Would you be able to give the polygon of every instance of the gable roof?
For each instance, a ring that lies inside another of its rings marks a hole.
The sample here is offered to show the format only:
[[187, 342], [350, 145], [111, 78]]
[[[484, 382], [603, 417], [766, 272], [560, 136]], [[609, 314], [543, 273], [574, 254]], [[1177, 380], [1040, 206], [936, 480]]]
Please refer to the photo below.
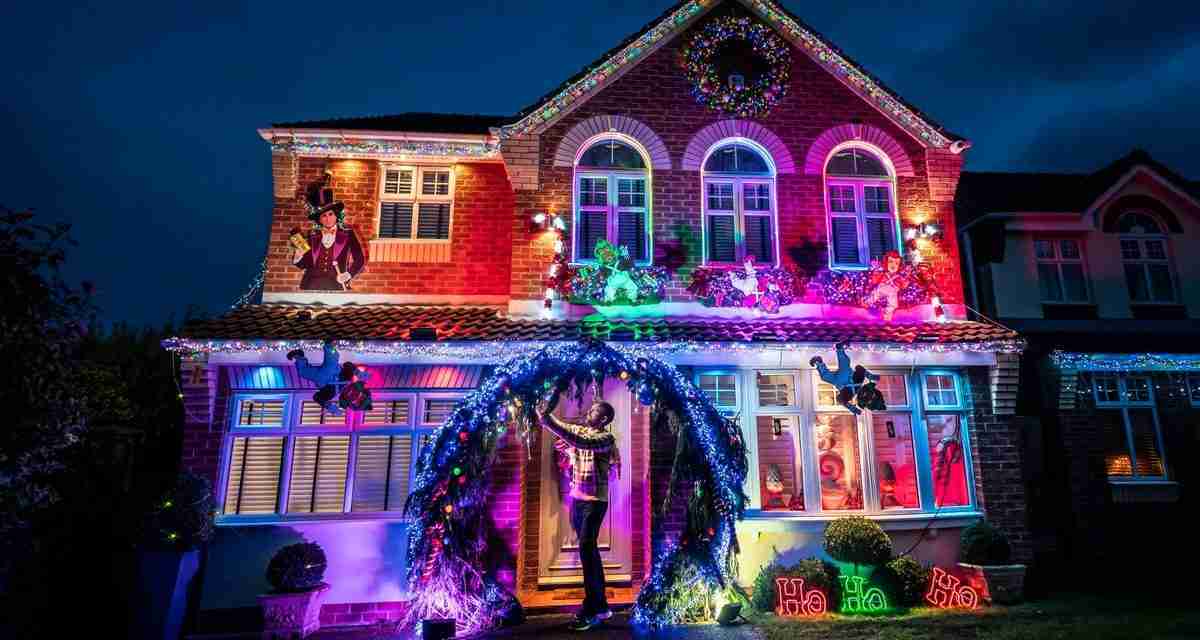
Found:
[[1154, 159], [1145, 150], [1135, 149], [1128, 154], [1092, 173], [1056, 173], [976, 172], [965, 171], [961, 174], [955, 199], [956, 220], [959, 225], [965, 225], [989, 213], [1057, 212], [1082, 214], [1132, 170], [1138, 167], [1147, 168], [1190, 197], [1200, 200], [1200, 182], [1189, 181]]
[[[648, 53], [683, 32], [707, 12], [720, 4], [722, 0], [681, 0], [660, 16], [604, 54], [594, 62], [518, 113], [516, 122], [501, 128], [501, 137], [506, 138], [545, 128], [646, 57]], [[906, 101], [788, 10], [772, 0], [724, 0], [730, 2], [738, 2], [858, 95], [923, 144], [940, 148], [964, 139], [949, 131]]]

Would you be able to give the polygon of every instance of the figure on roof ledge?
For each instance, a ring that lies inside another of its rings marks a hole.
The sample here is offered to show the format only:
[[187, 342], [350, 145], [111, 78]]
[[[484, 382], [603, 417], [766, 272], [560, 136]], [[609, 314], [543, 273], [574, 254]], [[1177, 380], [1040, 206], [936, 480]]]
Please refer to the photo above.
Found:
[[306, 236], [300, 227], [292, 228], [290, 239], [293, 249], [292, 263], [304, 271], [300, 286], [300, 290], [333, 291], [350, 291], [350, 281], [359, 274], [366, 265], [366, 258], [355, 231], [345, 223], [345, 208], [343, 203], [335, 199], [333, 172], [326, 169], [321, 179], [309, 185], [303, 198], [309, 217], [316, 225]]
[[320, 365], [312, 365], [302, 349], [293, 350], [286, 355], [288, 359], [294, 361], [300, 377], [311, 382], [318, 387], [312, 398], [326, 413], [336, 416], [342, 415], [342, 410], [347, 409], [346, 421], [349, 426], [361, 425], [364, 412], [372, 408], [371, 390], [365, 386], [370, 374], [368, 370], [351, 362], [340, 363], [340, 354], [332, 342], [327, 340], [323, 345], [323, 359]]
[[820, 379], [837, 390], [837, 402], [855, 415], [860, 415], [863, 409], [874, 411], [885, 411], [886, 407], [882, 394], [876, 387], [875, 382], [879, 380], [880, 376], [869, 371], [861, 365], [857, 365], [852, 368], [846, 349], [849, 342], [843, 341], [836, 344], [838, 371], [831, 371], [820, 356], [814, 356], [809, 364], [817, 369]]
[[883, 321], [890, 322], [900, 303], [900, 292], [910, 285], [911, 278], [902, 272], [903, 263], [899, 253], [895, 251], [889, 251], [883, 254], [882, 263], [872, 262], [868, 282], [868, 293], [864, 304], [869, 308], [880, 308]]

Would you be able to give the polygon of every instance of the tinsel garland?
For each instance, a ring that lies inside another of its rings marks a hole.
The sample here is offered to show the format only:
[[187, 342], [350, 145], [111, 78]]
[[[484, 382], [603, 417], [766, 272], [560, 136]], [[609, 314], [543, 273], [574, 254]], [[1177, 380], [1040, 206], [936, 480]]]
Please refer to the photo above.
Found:
[[[813, 281], [819, 284], [826, 304], [866, 307], [872, 290], [871, 282], [872, 276], [878, 269], [873, 269], [863, 271], [823, 270], [814, 277]], [[899, 273], [907, 283], [899, 292], [898, 301], [901, 309], [930, 303], [937, 292], [932, 273], [924, 263], [917, 265], [907, 262], [901, 266]]]
[[638, 293], [636, 299], [630, 300], [624, 291], [619, 292], [615, 300], [609, 302], [605, 298], [605, 289], [608, 283], [609, 272], [605, 267], [598, 265], [585, 265], [572, 268], [572, 277], [560, 293], [575, 303], [592, 305], [621, 304], [639, 305], [657, 303], [664, 297], [666, 284], [670, 278], [665, 267], [633, 267], [628, 270], [629, 276], [636, 286]]
[[[715, 110], [744, 117], [756, 117], [764, 115], [787, 94], [790, 75], [791, 53], [789, 45], [769, 27], [747, 17], [725, 16], [711, 21], [698, 30], [681, 53], [681, 64], [692, 83], [692, 92], [698, 103]], [[760, 56], [767, 66], [766, 71], [758, 78], [746, 78], [744, 84], [733, 85], [719, 75], [714, 59], [722, 48], [736, 40], [742, 40], [751, 46], [755, 55]]]
[[603, 388], [604, 379], [615, 377], [625, 382], [637, 398], [674, 426], [680, 439], [672, 482], [691, 482], [696, 489], [689, 504], [689, 526], [678, 542], [668, 543], [653, 566], [633, 613], [638, 624], [657, 627], [685, 620], [696, 613], [672, 609], [672, 593], [699, 588], [706, 594], [733, 587], [733, 556], [737, 548], [734, 523], [743, 516], [746, 500], [741, 488], [748, 472], [746, 449], [737, 424], [723, 417], [690, 379], [668, 363], [591, 340], [551, 345], [536, 353], [515, 358], [500, 366], [478, 389], [467, 396], [435, 432], [417, 460], [415, 484], [404, 511], [412, 520], [407, 557], [408, 575], [414, 598], [405, 617], [408, 626], [430, 617], [454, 617], [461, 633], [473, 633], [521, 618], [520, 606], [486, 569], [488, 474], [502, 439], [512, 425], [528, 451], [537, 430], [536, 405], [569, 389]]
[[[755, 269], [754, 276], [749, 276], [742, 270], [731, 270], [700, 267], [693, 272], [688, 291], [694, 295], [701, 304], [710, 307], [725, 307], [758, 308], [770, 313], [777, 313], [781, 307], [792, 303], [802, 296], [806, 283], [802, 276], [785, 269], [767, 267]], [[735, 275], [740, 283], [745, 282], [757, 289], [759, 293], [749, 294], [734, 284]]]

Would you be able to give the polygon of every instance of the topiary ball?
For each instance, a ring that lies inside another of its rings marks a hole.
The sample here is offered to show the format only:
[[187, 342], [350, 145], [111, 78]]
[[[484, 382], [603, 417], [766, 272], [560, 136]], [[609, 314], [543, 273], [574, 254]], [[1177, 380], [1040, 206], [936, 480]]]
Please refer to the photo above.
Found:
[[930, 571], [910, 556], [901, 556], [890, 561], [879, 570], [872, 580], [884, 587], [890, 601], [905, 607], [917, 606], [922, 602], [929, 583]]
[[891, 540], [877, 523], [862, 516], [850, 516], [833, 520], [825, 527], [823, 549], [835, 560], [856, 565], [882, 565], [891, 558], [892, 551]]
[[1011, 556], [1011, 548], [1006, 535], [986, 522], [981, 520], [964, 529], [961, 535], [960, 548], [960, 558], [962, 562], [970, 564], [987, 566], [1004, 565], [1009, 563]]
[[266, 578], [276, 593], [293, 593], [307, 591], [321, 585], [327, 562], [323, 549], [317, 543], [296, 543], [281, 548], [274, 554], [267, 567]]

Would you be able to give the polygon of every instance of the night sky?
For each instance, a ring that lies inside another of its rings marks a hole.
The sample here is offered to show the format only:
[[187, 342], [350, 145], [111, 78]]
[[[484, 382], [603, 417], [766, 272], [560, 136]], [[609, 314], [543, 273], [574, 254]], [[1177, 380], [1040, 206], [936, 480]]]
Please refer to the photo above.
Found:
[[[271, 212], [270, 153], [255, 129], [279, 121], [423, 111], [508, 114], [521, 109], [669, 7], [669, 0], [528, 0], [501, 2], [342, 2], [254, 2], [250, 8], [227, 2], [106, 3], [74, 8], [55, 2], [8, 2], [0, 9], [3, 97], [3, 179], [0, 205], [37, 211], [44, 221], [70, 221], [80, 245], [70, 257], [69, 277], [95, 281], [105, 319], [158, 324], [192, 303], [211, 313], [222, 313], [258, 272]], [[1200, 178], [1200, 74], [1200, 9], [1173, 2], [858, 2], [802, 3], [792, 0], [785, 5], [892, 88], [953, 131], [973, 140], [968, 170], [1092, 171], [1139, 146], [1189, 179]]]

